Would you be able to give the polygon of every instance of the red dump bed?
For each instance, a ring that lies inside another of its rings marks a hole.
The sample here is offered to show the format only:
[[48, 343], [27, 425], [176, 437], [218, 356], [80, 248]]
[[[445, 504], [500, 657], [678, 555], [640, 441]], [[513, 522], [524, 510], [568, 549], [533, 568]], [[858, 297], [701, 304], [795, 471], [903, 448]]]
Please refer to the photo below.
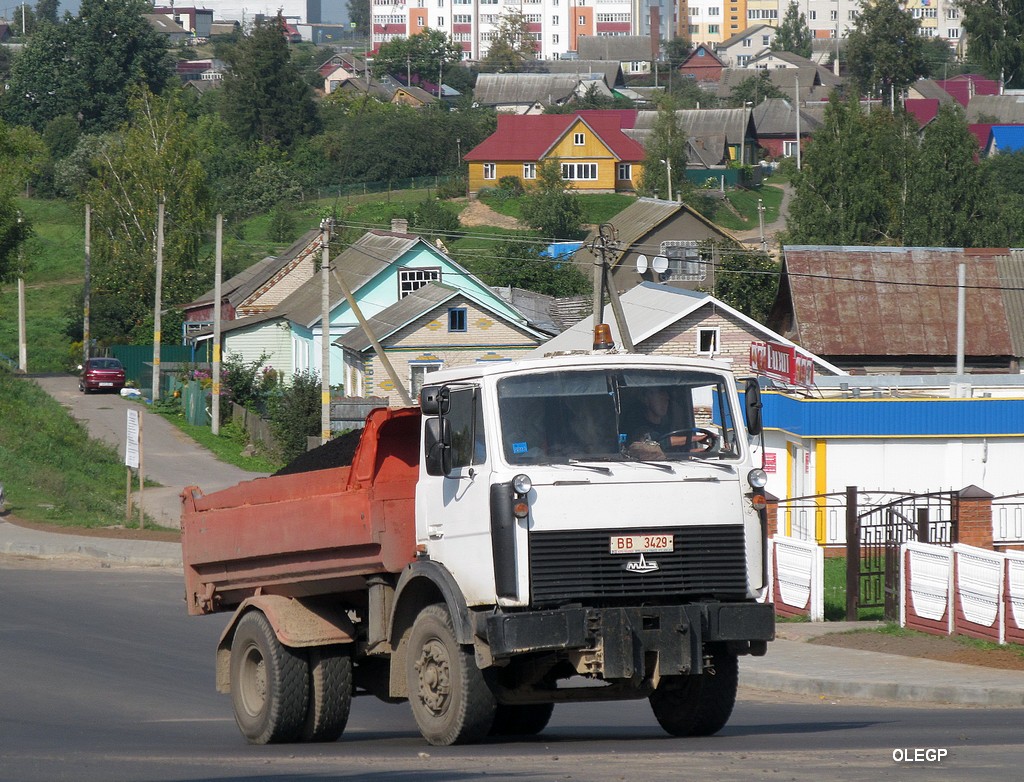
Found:
[[231, 609], [256, 593], [306, 596], [358, 589], [368, 574], [401, 571], [415, 556], [414, 496], [418, 470], [419, 409], [379, 409], [371, 412], [350, 466], [256, 479], [206, 496], [193, 485], [183, 490], [182, 534], [183, 558], [189, 614], [199, 614]]

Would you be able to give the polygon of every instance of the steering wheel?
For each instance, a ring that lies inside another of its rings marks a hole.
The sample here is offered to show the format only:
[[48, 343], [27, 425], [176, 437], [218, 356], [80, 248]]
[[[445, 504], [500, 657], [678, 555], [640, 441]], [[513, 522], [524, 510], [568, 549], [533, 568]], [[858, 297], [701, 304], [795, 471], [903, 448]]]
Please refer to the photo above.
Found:
[[[671, 437], [686, 437], [686, 442], [680, 449], [703, 454], [711, 454], [717, 452], [719, 445], [719, 435], [708, 429], [694, 427], [696, 428], [673, 430], [658, 438], [657, 443], [667, 450], [672, 450]], [[674, 450], [679, 450], [678, 445]]]

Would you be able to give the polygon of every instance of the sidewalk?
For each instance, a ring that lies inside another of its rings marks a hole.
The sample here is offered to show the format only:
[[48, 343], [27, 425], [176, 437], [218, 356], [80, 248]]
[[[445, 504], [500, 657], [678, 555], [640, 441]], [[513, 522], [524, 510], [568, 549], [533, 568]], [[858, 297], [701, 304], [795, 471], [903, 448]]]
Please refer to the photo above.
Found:
[[[770, 644], [766, 657], [744, 657], [740, 663], [740, 686], [796, 694], [899, 702], [1024, 707], [1024, 673], [811, 644], [806, 642], [815, 636], [879, 624], [833, 622], [827, 623], [784, 623], [777, 626], [778, 639]], [[112, 566], [152, 566], [182, 568], [181, 547], [176, 543], [106, 538], [44, 532], [18, 526], [0, 519], [0, 568], [3, 554], [48, 559], [83, 559]]]

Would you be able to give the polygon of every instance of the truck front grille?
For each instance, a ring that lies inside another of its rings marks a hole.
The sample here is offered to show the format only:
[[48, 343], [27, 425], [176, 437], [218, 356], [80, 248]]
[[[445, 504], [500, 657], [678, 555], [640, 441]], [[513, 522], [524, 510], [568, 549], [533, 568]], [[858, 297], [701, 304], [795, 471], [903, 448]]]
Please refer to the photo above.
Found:
[[[741, 597], [746, 595], [747, 582], [743, 527], [738, 525], [707, 526], [658, 529], [559, 531], [531, 532], [529, 536], [531, 596], [532, 604], [586, 601], [605, 598], [641, 598], [670, 596], [678, 598], [708, 597], [712, 598]], [[657, 563], [658, 569], [644, 573], [626, 570], [626, 563], [639, 561], [639, 555], [610, 554], [609, 542], [612, 535], [644, 533], [673, 534], [673, 551], [643, 555], [647, 564]]]

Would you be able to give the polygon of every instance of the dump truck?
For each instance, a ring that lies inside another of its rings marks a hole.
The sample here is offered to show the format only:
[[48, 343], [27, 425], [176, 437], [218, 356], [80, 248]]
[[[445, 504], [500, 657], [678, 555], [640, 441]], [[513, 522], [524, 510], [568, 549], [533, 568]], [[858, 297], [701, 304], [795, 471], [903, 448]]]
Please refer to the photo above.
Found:
[[192, 615], [233, 612], [216, 648], [216, 687], [231, 696], [235, 721], [249, 743], [333, 741], [344, 732], [353, 696], [373, 695], [387, 702], [408, 701], [422, 736], [432, 745], [467, 743], [499, 735], [540, 733], [557, 703], [648, 698], [657, 722], [674, 736], [711, 735], [726, 725], [736, 699], [739, 656], [764, 654], [775, 632], [773, 607], [762, 600], [766, 583], [765, 473], [756, 463], [761, 394], [753, 377], [741, 389], [727, 364], [701, 359], [642, 356], [612, 351], [489, 363], [431, 372], [414, 408], [375, 408], [344, 465], [261, 478], [207, 495], [195, 486], [183, 490], [182, 538], [187, 606]]

